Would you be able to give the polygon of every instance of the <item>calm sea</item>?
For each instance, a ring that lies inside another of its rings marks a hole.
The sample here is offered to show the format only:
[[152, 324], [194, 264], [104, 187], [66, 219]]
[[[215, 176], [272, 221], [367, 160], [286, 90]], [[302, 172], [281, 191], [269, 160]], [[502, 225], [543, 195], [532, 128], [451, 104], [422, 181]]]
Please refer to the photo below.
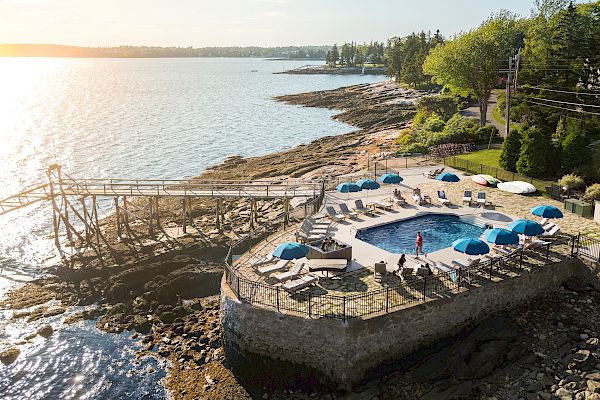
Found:
[[[31, 184], [44, 181], [47, 165], [61, 163], [65, 172], [78, 177], [182, 178], [199, 174], [203, 169], [235, 154], [244, 156], [259, 155], [305, 143], [322, 136], [349, 132], [352, 127], [331, 120], [332, 111], [287, 105], [273, 101], [273, 96], [379, 81], [385, 77], [367, 76], [293, 75], [272, 73], [306, 64], [301, 62], [242, 59], [0, 59], [0, 199], [10, 195]], [[9, 399], [74, 398], [164, 397], [164, 392], [155, 384], [164, 374], [152, 361], [144, 362], [158, 369], [158, 373], [126, 375], [129, 370], [142, 371], [146, 365], [135, 365], [129, 354], [133, 351], [127, 336], [99, 334], [90, 323], [65, 328], [50, 338], [21, 346], [22, 355], [9, 368], [0, 364], [0, 394]], [[8, 288], [42, 272], [39, 266], [51, 252], [48, 227], [49, 207], [42, 205], [0, 217], [0, 295]], [[35, 328], [9, 322], [10, 312], [0, 310], [0, 342], [13, 342]], [[48, 321], [59, 325], [63, 315]]]

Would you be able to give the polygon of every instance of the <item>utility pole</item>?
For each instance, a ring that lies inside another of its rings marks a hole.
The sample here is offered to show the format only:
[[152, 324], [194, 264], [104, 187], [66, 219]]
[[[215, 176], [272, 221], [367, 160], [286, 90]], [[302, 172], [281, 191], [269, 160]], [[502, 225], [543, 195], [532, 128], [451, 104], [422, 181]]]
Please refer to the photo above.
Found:
[[520, 58], [521, 48], [519, 48], [515, 58], [516, 62], [515, 72], [514, 83], [514, 91], [515, 95], [517, 93], [518, 77], [519, 70], [520, 64]]
[[510, 130], [510, 102], [511, 88], [513, 73], [513, 62], [514, 58], [512, 55], [509, 59], [509, 63], [508, 76], [506, 83], [506, 96], [505, 117], [506, 123], [505, 138], [509, 136]]

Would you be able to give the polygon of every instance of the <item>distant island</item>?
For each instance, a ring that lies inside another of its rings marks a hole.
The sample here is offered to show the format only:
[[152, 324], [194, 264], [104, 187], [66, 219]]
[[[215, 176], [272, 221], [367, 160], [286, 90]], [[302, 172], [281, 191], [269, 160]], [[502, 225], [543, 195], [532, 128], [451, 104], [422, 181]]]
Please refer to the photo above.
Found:
[[325, 60], [328, 51], [331, 46], [298, 46], [276, 47], [206, 47], [202, 48], [184, 47], [125, 46], [111, 47], [83, 47], [48, 44], [0, 44], [0, 57], [63, 57], [86, 58], [142, 58], [209, 57], [246, 57], [309, 60]]

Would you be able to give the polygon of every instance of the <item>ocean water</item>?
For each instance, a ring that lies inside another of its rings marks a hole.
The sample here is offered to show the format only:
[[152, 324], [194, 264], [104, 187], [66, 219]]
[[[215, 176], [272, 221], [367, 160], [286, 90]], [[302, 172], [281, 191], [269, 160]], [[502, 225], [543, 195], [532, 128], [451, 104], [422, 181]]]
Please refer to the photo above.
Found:
[[[0, 198], [4, 198], [32, 184], [45, 181], [45, 170], [51, 163], [59, 163], [68, 174], [79, 177], [180, 178], [192, 176], [234, 154], [245, 156], [258, 155], [291, 147], [323, 136], [348, 132], [354, 128], [330, 119], [334, 111], [293, 106], [273, 101], [272, 96], [335, 88], [353, 84], [380, 81], [385, 77], [367, 76], [292, 75], [272, 73], [304, 65], [300, 62], [251, 59], [88, 59], [0, 58]], [[130, 341], [125, 337], [99, 333], [89, 324], [79, 324], [61, 330], [49, 340], [21, 346], [22, 353], [16, 363], [8, 367], [0, 364], [0, 393], [9, 398], [79, 398], [164, 397], [164, 392], [156, 388], [163, 373], [158, 365], [156, 374], [125, 374], [133, 368]], [[49, 237], [50, 207], [41, 204], [0, 217], [0, 295], [11, 287], [44, 273], [41, 265], [53, 251]], [[10, 321], [10, 312], [2, 311], [0, 315], [0, 342], [14, 341], [30, 332]]]

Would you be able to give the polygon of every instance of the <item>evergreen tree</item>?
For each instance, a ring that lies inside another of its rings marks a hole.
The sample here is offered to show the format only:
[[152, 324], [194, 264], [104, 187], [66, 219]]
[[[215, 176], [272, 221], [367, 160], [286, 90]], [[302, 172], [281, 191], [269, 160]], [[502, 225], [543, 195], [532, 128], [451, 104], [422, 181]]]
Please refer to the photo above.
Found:
[[556, 154], [555, 148], [552, 145], [549, 137], [536, 127], [529, 127], [524, 130], [519, 158], [516, 165], [517, 172], [526, 176], [539, 177], [543, 177], [552, 169], [551, 165]]
[[336, 44], [334, 44], [333, 48], [331, 51], [331, 64], [334, 68], [335, 67], [339, 59], [339, 52]]
[[504, 169], [509, 171], [516, 172], [517, 170], [517, 162], [520, 156], [522, 135], [520, 129], [512, 129], [509, 134], [503, 143], [502, 150], [499, 161], [499, 165]]
[[562, 141], [561, 150], [562, 148], [561, 161], [562, 171], [564, 174], [582, 171], [581, 167], [590, 163], [592, 158], [592, 155], [586, 138], [581, 131], [577, 121], [567, 123], [566, 133]]

